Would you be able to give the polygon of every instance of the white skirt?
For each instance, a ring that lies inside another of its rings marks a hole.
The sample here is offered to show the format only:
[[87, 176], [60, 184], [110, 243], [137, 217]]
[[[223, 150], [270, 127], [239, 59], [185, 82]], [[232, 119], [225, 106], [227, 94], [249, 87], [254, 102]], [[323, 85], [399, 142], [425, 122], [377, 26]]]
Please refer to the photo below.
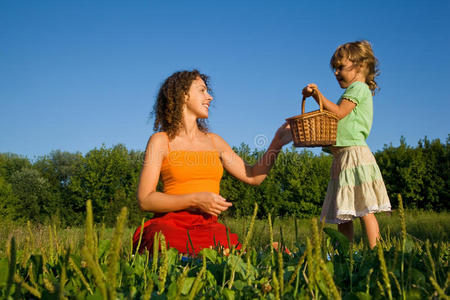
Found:
[[331, 150], [333, 157], [331, 172], [331, 177], [328, 185], [327, 192], [322, 209], [321, 216], [328, 223], [338, 224], [350, 221], [356, 217], [361, 217], [371, 213], [391, 210], [390, 202], [380, 170], [370, 149], [366, 146], [350, 146], [348, 147], [332, 147]]

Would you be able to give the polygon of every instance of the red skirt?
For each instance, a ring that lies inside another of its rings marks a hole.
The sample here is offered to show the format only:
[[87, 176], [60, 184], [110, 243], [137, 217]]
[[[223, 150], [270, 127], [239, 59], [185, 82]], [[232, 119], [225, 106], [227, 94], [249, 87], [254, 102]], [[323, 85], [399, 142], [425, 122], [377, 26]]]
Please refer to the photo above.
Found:
[[[225, 226], [217, 221], [217, 217], [208, 214], [183, 211], [179, 211], [158, 215], [144, 223], [144, 229], [139, 250], [141, 253], [146, 247], [152, 255], [154, 236], [158, 231], [164, 234], [168, 248], [175, 248], [181, 253], [188, 253], [192, 254], [193, 250], [196, 255], [201, 249], [219, 246], [226, 248], [231, 248], [233, 244], [239, 250], [241, 246], [239, 243], [237, 234], [229, 232], [229, 238], [230, 246], [228, 243], [227, 234], [227, 230]], [[141, 225], [136, 230], [133, 236], [133, 248], [137, 248], [139, 241]]]

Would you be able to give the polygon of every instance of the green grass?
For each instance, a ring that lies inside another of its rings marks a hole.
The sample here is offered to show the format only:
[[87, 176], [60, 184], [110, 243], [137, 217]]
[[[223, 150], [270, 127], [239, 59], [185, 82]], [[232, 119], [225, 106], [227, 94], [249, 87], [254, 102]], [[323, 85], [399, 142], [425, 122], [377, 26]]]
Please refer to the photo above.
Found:
[[[225, 255], [217, 249], [204, 249], [199, 257], [185, 261], [175, 249], [168, 250], [163, 245], [157, 256], [150, 257], [148, 251], [142, 255], [132, 255], [131, 238], [134, 228], [122, 229], [123, 222], [118, 222], [115, 228], [106, 228], [97, 224], [94, 229], [88, 221], [85, 228], [57, 228], [53, 226], [29, 225], [3, 221], [0, 225], [0, 298], [37, 299], [146, 299], [150, 297], [160, 299], [200, 299], [392, 299], [428, 299], [447, 298], [450, 290], [450, 275], [449, 268], [450, 244], [448, 240], [450, 214], [416, 211], [406, 211], [406, 232], [401, 230], [402, 219], [400, 213], [378, 215], [383, 240], [375, 250], [370, 250], [361, 239], [360, 223], [355, 221], [356, 243], [352, 245], [330, 225], [325, 225], [323, 232], [317, 223], [308, 219], [275, 219], [273, 223], [274, 241], [281, 241], [281, 230], [285, 244], [294, 252], [292, 256], [276, 251], [267, 246], [271, 240], [268, 220], [256, 220], [253, 225], [253, 235], [245, 252], [232, 250], [230, 255]], [[223, 220], [239, 237], [243, 244], [250, 227], [251, 217]], [[297, 221], [297, 237], [295, 227]]]
[[[450, 230], [450, 212], [438, 212], [411, 210], [406, 210], [406, 226], [409, 235], [422, 241], [426, 241], [428, 239], [432, 242], [444, 241], [445, 242], [450, 242], [449, 236]], [[273, 222], [274, 241], [281, 241], [281, 229], [285, 243], [289, 247], [294, 247], [296, 239], [295, 232], [295, 222], [297, 222], [297, 242], [304, 243], [307, 237], [311, 236], [310, 227], [311, 219], [281, 218], [276, 218]], [[380, 213], [376, 215], [379, 224], [382, 237], [390, 235], [395, 236], [399, 236], [401, 229], [397, 211], [392, 213]], [[253, 237], [251, 245], [258, 248], [268, 245], [270, 239], [267, 219], [256, 220]], [[237, 219], [227, 218], [220, 221], [225, 224], [242, 238], [247, 229], [248, 225], [250, 221], [250, 217]], [[355, 241], [356, 243], [360, 242], [363, 237], [359, 219], [354, 219]], [[332, 228], [336, 229], [337, 225], [325, 224], [325, 228]]]
[[[432, 242], [444, 241], [450, 243], [450, 212], [439, 213], [430, 211], [406, 210], [406, 223], [408, 234], [417, 239], [424, 241], [428, 239]], [[310, 229], [311, 219], [279, 218], [274, 218], [273, 225], [274, 241], [281, 241], [281, 230], [286, 247], [295, 248], [296, 239], [294, 222], [297, 222], [297, 242], [304, 243], [311, 234]], [[27, 224], [22, 224], [9, 221], [0, 221], [0, 257], [4, 255], [7, 241], [14, 235], [19, 250], [23, 248], [29, 236]], [[401, 230], [398, 216], [398, 212], [376, 214], [380, 227], [382, 237], [390, 236], [398, 236]], [[78, 227], [72, 228], [57, 228], [58, 241], [63, 245], [69, 245], [73, 248], [80, 248], [84, 238], [84, 228]], [[270, 238], [267, 219], [256, 220], [250, 245], [256, 248], [263, 248], [269, 245]], [[40, 249], [44, 249], [49, 246], [49, 226], [37, 224], [29, 224], [32, 232], [34, 247]], [[250, 217], [220, 219], [220, 221], [228, 226], [232, 232], [237, 233], [242, 244], [251, 218]], [[359, 220], [355, 219], [354, 223], [355, 233], [355, 242], [359, 243], [363, 237]], [[125, 229], [124, 240], [124, 245], [129, 246], [129, 240], [135, 229], [130, 227]], [[110, 239], [114, 228], [106, 228], [103, 233], [105, 239]], [[336, 228], [336, 225], [324, 224], [329, 228]], [[100, 230], [101, 226], [97, 224]]]

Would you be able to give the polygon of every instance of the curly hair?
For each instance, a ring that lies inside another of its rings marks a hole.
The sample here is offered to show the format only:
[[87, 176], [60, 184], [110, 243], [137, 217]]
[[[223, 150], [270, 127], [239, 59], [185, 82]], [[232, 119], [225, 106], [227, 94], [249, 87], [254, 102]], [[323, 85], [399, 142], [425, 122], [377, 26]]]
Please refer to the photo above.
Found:
[[374, 78], [380, 74], [378, 67], [378, 61], [374, 55], [371, 45], [368, 41], [363, 40], [343, 44], [338, 47], [331, 58], [330, 63], [331, 68], [335, 70], [341, 65], [343, 59], [347, 59], [355, 65], [359, 66], [363, 66], [366, 70], [366, 83], [369, 87], [373, 94], [375, 94], [375, 91], [380, 89], [379, 88]]
[[[190, 88], [193, 81], [200, 77], [203, 80], [209, 91], [211, 90], [208, 86], [209, 77], [195, 69], [191, 71], [182, 71], [176, 72], [167, 78], [163, 83], [160, 89], [155, 103], [153, 109], [152, 115], [155, 115], [154, 130], [155, 132], [163, 131], [167, 133], [169, 139], [173, 139], [182, 127], [182, 113], [185, 102], [185, 98], [188, 94]], [[203, 132], [207, 132], [208, 130], [206, 119], [197, 119], [198, 128]]]

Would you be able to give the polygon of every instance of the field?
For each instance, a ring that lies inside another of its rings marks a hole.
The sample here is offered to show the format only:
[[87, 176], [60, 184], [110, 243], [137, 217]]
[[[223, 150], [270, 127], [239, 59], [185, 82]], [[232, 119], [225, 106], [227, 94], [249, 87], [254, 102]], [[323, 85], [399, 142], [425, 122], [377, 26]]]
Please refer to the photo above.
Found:
[[[273, 299], [431, 299], [448, 298], [450, 278], [448, 263], [450, 248], [449, 238], [450, 214], [419, 211], [404, 211], [401, 207], [392, 214], [381, 214], [377, 216], [381, 227], [382, 241], [374, 250], [369, 250], [364, 241], [359, 222], [355, 222], [355, 243], [350, 243], [331, 226], [318, 223], [316, 219], [309, 220], [283, 219], [257, 220], [253, 217], [234, 219], [228, 218], [221, 220], [240, 236], [243, 249], [224, 255], [220, 249], [205, 249], [196, 257], [182, 256], [173, 249], [166, 249], [164, 236], [158, 238], [159, 247], [140, 255], [132, 252], [131, 235], [134, 228], [126, 228], [127, 210], [123, 209], [114, 228], [106, 228], [98, 224], [93, 224], [89, 201], [85, 228], [62, 228], [3, 222], [0, 227], [0, 298], [13, 299], [103, 299], [230, 299], [264, 298]], [[293, 255], [266, 246], [277, 240], [282, 248], [287, 247]]]

